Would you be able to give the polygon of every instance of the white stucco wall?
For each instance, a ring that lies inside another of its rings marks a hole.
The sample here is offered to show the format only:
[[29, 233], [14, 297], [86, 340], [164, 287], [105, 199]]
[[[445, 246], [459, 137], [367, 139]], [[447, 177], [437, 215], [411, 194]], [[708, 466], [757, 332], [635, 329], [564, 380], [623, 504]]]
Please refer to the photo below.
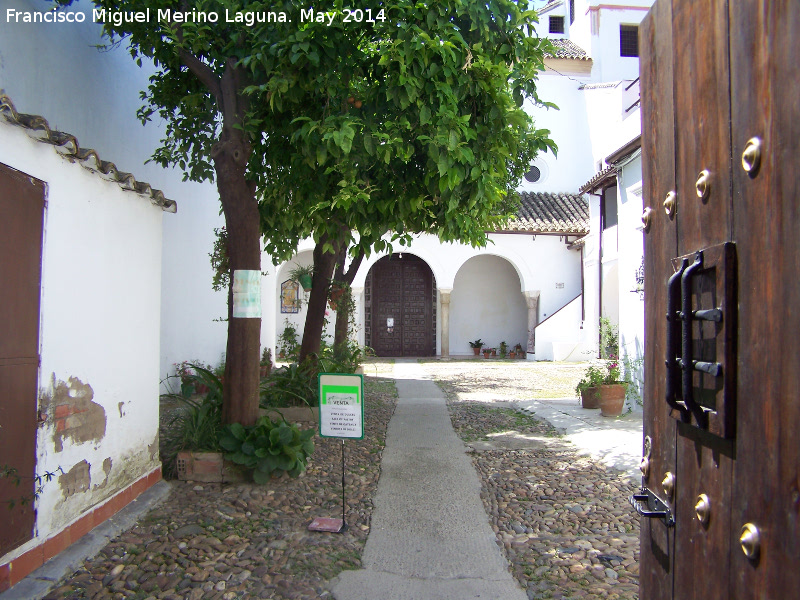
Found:
[[[462, 244], [442, 244], [434, 235], [417, 235], [410, 246], [395, 245], [393, 251], [413, 254], [424, 260], [431, 269], [437, 290], [451, 292], [450, 319], [450, 355], [471, 354], [468, 341], [481, 338], [489, 344], [497, 345], [504, 339], [512, 345], [520, 342], [525, 348], [527, 341], [527, 303], [523, 292], [539, 292], [538, 318], [543, 319], [569, 302], [581, 292], [580, 252], [568, 249], [563, 237], [556, 235], [490, 234], [487, 248], [475, 248]], [[353, 283], [355, 294], [359, 343], [364, 344], [364, 288], [367, 275], [372, 266], [386, 254], [382, 252], [364, 259]], [[264, 278], [265, 294], [279, 301], [280, 283], [287, 278], [280, 274], [276, 279]], [[264, 328], [281, 333], [286, 315], [281, 315], [277, 304], [271, 313], [275, 322]], [[476, 310], [485, 318], [491, 312], [496, 322], [476, 333]], [[297, 260], [304, 264], [310, 261], [311, 242], [307, 240], [301, 244]], [[441, 353], [441, 306], [439, 297], [437, 301], [437, 327], [436, 354]], [[305, 311], [290, 317], [291, 322], [301, 324], [298, 330], [302, 331]], [[278, 273], [288, 273], [294, 260], [279, 266]], [[477, 299], [469, 290], [477, 286], [481, 296]], [[476, 277], [475, 282], [468, 282], [465, 274]], [[571, 325], [576, 331], [581, 325], [577, 322]], [[275, 337], [268, 342], [275, 348]], [[336, 315], [331, 312], [331, 325]]]
[[[18, 555], [69, 524], [87, 510], [160, 466], [157, 442], [162, 210], [145, 197], [128, 191], [61, 157], [52, 146], [31, 140], [23, 129], [8, 124], [0, 121], [0, 162], [47, 183], [41, 289], [39, 407], [48, 417], [37, 436], [37, 473], [68, 471], [85, 460], [88, 464], [90, 480], [86, 489], [68, 491], [64, 474], [45, 486], [37, 502], [36, 537], [7, 556]], [[58, 435], [54, 407], [61, 401], [69, 401], [77, 394], [86, 394], [93, 404], [88, 414], [76, 416], [98, 424], [91, 439], [77, 441], [67, 433]]]
[[582, 361], [596, 357], [596, 343], [587, 337], [586, 332], [582, 327], [576, 328], [574, 324], [582, 322], [582, 307], [583, 297], [579, 296], [542, 322], [536, 329], [536, 344], [535, 359], [541, 361]]
[[455, 278], [450, 307], [450, 355], [473, 355], [469, 342], [479, 338], [489, 347], [499, 348], [501, 341], [505, 341], [511, 349], [518, 343], [525, 349], [527, 345], [528, 308], [518, 276], [511, 264], [501, 258], [489, 254], [471, 258], [461, 266]]
[[212, 183], [198, 184], [185, 182], [179, 169], [164, 169], [154, 163], [146, 163], [164, 134], [164, 124], [156, 117], [144, 127], [135, 116], [141, 103], [138, 93], [146, 88], [154, 67], [144, 58], [142, 68], [137, 67], [124, 46], [101, 52], [93, 46], [108, 41], [101, 37], [101, 25], [91, 23], [92, 4], [86, 0], [79, 0], [67, 11], [80, 11], [88, 15], [85, 23], [7, 23], [6, 10], [45, 11], [49, 6], [39, 0], [4, 0], [0, 16], [0, 89], [4, 89], [20, 112], [46, 117], [51, 128], [74, 134], [82, 147], [94, 148], [103, 160], [111, 160], [120, 170], [133, 173], [137, 180], [146, 181], [178, 203], [178, 213], [164, 216], [162, 307], [161, 357], [159, 375], [162, 379], [172, 372], [173, 363], [192, 359], [216, 365], [225, 349], [227, 323], [214, 321], [226, 315], [226, 294], [211, 291], [212, 270], [208, 259], [214, 243], [213, 229], [222, 225], [216, 186]]

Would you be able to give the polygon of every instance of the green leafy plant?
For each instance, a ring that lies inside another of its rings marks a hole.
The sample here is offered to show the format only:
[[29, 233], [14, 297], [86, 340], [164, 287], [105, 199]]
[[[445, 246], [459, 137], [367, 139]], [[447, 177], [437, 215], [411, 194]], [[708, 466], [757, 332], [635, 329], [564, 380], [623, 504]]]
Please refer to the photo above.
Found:
[[221, 379], [210, 369], [195, 363], [186, 363], [190, 371], [186, 376], [188, 384], [195, 388], [201, 385], [209, 390], [199, 398], [186, 396], [182, 392], [165, 394], [162, 398], [177, 402], [178, 406], [165, 422], [161, 432], [161, 457], [167, 471], [171, 470], [178, 452], [183, 450], [219, 452], [219, 437], [222, 430], [222, 400], [223, 396]]
[[289, 323], [288, 319], [285, 319], [283, 332], [278, 337], [278, 352], [280, 356], [291, 359], [296, 359], [299, 352], [299, 346], [297, 330], [295, 326]]
[[315, 433], [313, 429], [301, 430], [295, 424], [288, 424], [285, 420], [275, 421], [265, 416], [260, 418], [254, 426], [245, 427], [237, 423], [226, 426], [223, 434], [220, 439], [220, 446], [226, 451], [225, 458], [252, 471], [254, 482], [261, 484], [267, 483], [274, 471], [286, 471], [291, 477], [296, 477], [305, 470], [308, 459], [314, 451], [313, 437]]
[[576, 386], [575, 390], [577, 395], [580, 396], [582, 392], [591, 387], [596, 387], [603, 384], [607, 373], [605, 367], [595, 364], [593, 364], [588, 367], [583, 376]]
[[304, 290], [310, 290], [314, 272], [314, 265], [305, 265], [307, 266], [297, 265], [289, 272], [289, 277], [300, 284]]
[[272, 349], [268, 347], [264, 347], [261, 358], [260, 365], [265, 366], [272, 367]]
[[230, 285], [230, 262], [228, 254], [228, 236], [226, 226], [213, 229], [216, 236], [212, 252], [209, 255], [214, 273], [212, 280], [212, 289], [215, 291], [223, 291], [228, 289]]
[[500, 345], [499, 346], [499, 351], [501, 358], [505, 358], [507, 356], [508, 352], [508, 345], [505, 341], [501, 341]]
[[470, 341], [469, 344], [471, 348], [479, 348], [479, 349], [484, 346], [484, 344], [480, 338], [474, 341]]
[[292, 363], [274, 370], [269, 377], [263, 380], [260, 390], [260, 406], [265, 409], [295, 406], [314, 406], [318, 405], [316, 375], [308, 365], [303, 366], [296, 363]]
[[619, 356], [619, 338], [617, 326], [611, 323], [610, 319], [606, 317], [599, 318], [600, 340], [600, 356], [604, 359], [609, 359]]

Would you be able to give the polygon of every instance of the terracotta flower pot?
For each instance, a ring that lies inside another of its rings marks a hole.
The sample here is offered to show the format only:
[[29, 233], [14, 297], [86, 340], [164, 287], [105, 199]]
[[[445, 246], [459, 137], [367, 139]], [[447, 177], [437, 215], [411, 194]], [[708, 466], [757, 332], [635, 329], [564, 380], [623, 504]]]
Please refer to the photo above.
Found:
[[511, 351], [508, 356], [509, 356], [510, 359], [512, 359], [516, 358], [516, 353], [515, 351]]
[[611, 384], [607, 385], [603, 385], [599, 387], [599, 404], [601, 412], [601, 416], [608, 417], [616, 417], [621, 415], [624, 404], [627, 386], [624, 384]]
[[581, 406], [585, 409], [595, 409], [599, 408], [599, 395], [600, 391], [598, 387], [590, 387], [581, 391]]
[[486, 350], [488, 351], [483, 351], [483, 355], [486, 359], [490, 358], [491, 354], [491, 351], [490, 351]]
[[481, 350], [481, 348], [479, 347], [473, 347], [473, 349], [474, 355], [478, 356], [480, 354]]

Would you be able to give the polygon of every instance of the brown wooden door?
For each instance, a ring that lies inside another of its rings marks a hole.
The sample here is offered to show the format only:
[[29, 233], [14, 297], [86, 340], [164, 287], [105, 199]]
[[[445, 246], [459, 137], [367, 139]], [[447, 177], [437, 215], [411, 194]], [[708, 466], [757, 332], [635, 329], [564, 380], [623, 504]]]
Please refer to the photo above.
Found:
[[[0, 502], [15, 501], [16, 505], [10, 511], [5, 504], [0, 509], [0, 556], [32, 538], [35, 515], [32, 502], [34, 490], [38, 368], [39, 316], [43, 223], [45, 187], [42, 182], [0, 164], [0, 466], [15, 469], [20, 483], [16, 486], [14, 477], [0, 478]], [[30, 502], [22, 505], [23, 497]]]
[[378, 356], [430, 356], [434, 354], [432, 272], [424, 261], [415, 256], [407, 254], [400, 258], [398, 254], [383, 258], [374, 265], [372, 271], [372, 346]]
[[[645, 448], [649, 469], [643, 483], [650, 492], [650, 509], [663, 500], [675, 522], [670, 528], [664, 518], [643, 519], [640, 588], [642, 599], [783, 599], [797, 596], [800, 587], [800, 402], [796, 399], [800, 381], [800, 104], [800, 81], [795, 64], [800, 53], [800, 19], [796, 4], [787, 0], [658, 0], [640, 29], [644, 195], [652, 212], [645, 239], [646, 377], [644, 420]], [[760, 163], [754, 166], [754, 153], [743, 154], [751, 137], [760, 140]], [[674, 215], [667, 216], [664, 201], [674, 192]], [[756, 531], [759, 544], [741, 544], [753, 539]]]

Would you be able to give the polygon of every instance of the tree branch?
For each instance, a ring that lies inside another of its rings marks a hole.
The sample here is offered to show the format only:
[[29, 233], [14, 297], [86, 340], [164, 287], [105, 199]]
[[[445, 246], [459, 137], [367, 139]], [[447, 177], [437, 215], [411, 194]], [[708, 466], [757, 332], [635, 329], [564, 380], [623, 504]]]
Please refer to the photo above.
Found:
[[[222, 108], [222, 91], [220, 83], [220, 79], [209, 66], [201, 61], [195, 56], [183, 48], [178, 49], [179, 56], [184, 65], [206, 86]], [[182, 38], [181, 34], [178, 38]]]

